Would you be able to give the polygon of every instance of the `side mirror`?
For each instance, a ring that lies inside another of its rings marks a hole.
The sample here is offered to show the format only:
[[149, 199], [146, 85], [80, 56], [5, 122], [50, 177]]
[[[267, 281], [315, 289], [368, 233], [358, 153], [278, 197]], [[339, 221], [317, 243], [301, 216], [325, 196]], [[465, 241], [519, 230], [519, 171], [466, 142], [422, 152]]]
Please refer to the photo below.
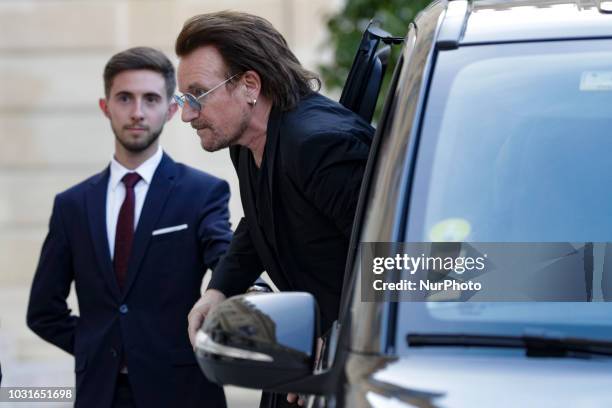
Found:
[[318, 329], [318, 313], [316, 301], [311, 294], [300, 292], [267, 294], [251, 294], [236, 296], [226, 300], [212, 310], [196, 337], [195, 353], [199, 364], [205, 375], [212, 381], [222, 385], [234, 385], [242, 387], [268, 390], [312, 375]]

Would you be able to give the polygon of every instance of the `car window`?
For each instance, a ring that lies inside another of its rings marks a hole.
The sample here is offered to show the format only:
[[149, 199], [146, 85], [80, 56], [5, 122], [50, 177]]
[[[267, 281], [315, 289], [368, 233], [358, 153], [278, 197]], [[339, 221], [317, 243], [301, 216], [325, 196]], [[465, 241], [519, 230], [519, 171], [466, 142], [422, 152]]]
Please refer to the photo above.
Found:
[[612, 63], [611, 40], [478, 46], [439, 53], [422, 133], [409, 224], [411, 238], [417, 241], [437, 241], [436, 226], [450, 219], [463, 220], [465, 236], [458, 236], [459, 240], [478, 242], [535, 241], [612, 241], [612, 159]]
[[[612, 242], [612, 43], [609, 39], [467, 46], [439, 52], [424, 116], [409, 208], [406, 241], [529, 242]], [[612, 309], [608, 303], [495, 303], [415, 303], [401, 303], [399, 310], [398, 337], [409, 331], [502, 334], [521, 334], [530, 330], [551, 330], [562, 335], [612, 339]], [[593, 295], [596, 300], [612, 298], [612, 268], [604, 268], [607, 249], [604, 243], [595, 247], [596, 272], [593, 279]]]

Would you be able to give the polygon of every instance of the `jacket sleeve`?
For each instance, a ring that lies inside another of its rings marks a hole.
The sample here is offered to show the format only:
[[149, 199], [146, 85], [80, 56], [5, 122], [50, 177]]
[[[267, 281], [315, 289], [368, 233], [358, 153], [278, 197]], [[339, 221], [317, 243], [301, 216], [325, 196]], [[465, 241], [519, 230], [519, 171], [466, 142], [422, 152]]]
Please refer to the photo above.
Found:
[[228, 297], [243, 293], [250, 287], [263, 271], [262, 263], [252, 243], [246, 219], [242, 218], [237, 227], [227, 252], [221, 259], [217, 267], [213, 272], [211, 280], [208, 286], [209, 289], [216, 289], [220, 291]]
[[44, 242], [31, 289], [27, 313], [27, 324], [38, 336], [73, 355], [75, 329], [78, 321], [78, 316], [73, 315], [66, 302], [74, 276], [71, 252], [62, 218], [60, 202], [56, 196], [50, 221], [49, 230]]
[[369, 145], [358, 138], [346, 133], [337, 134], [322, 133], [311, 136], [302, 142], [294, 151], [295, 159], [290, 170], [292, 177], [315, 207], [329, 219], [348, 240], [350, 237], [358, 199], [369, 151]]
[[208, 195], [208, 199], [202, 209], [198, 231], [204, 264], [211, 269], [214, 270], [218, 264], [220, 259], [226, 252], [232, 237], [232, 232], [230, 227], [228, 203], [230, 196], [229, 184], [226, 181], [220, 180], [212, 187]]

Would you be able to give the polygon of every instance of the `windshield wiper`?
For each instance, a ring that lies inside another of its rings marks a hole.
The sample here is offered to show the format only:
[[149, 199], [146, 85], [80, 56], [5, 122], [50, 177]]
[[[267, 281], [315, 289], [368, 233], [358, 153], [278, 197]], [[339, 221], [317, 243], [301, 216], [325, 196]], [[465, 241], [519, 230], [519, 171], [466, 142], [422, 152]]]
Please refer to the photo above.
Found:
[[521, 348], [526, 350], [526, 355], [530, 357], [567, 357], [583, 354], [612, 355], [612, 341], [603, 341], [583, 338], [557, 337], [533, 335], [512, 336], [496, 335], [461, 334], [407, 334], [406, 339], [409, 347], [480, 347], [513, 348]]

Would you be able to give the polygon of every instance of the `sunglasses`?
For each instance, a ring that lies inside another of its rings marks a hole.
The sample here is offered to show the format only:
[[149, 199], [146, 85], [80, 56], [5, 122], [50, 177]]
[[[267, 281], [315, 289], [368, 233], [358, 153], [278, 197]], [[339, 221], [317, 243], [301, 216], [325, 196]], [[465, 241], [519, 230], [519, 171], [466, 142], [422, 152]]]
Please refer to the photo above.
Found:
[[218, 84], [208, 91], [202, 94], [197, 97], [189, 93], [185, 93], [182, 95], [174, 95], [173, 98], [176, 103], [183, 109], [186, 101], [190, 107], [198, 112], [200, 112], [203, 108], [204, 98], [210, 94], [215, 90], [228, 82], [240, 74], [236, 74], [231, 77]]

